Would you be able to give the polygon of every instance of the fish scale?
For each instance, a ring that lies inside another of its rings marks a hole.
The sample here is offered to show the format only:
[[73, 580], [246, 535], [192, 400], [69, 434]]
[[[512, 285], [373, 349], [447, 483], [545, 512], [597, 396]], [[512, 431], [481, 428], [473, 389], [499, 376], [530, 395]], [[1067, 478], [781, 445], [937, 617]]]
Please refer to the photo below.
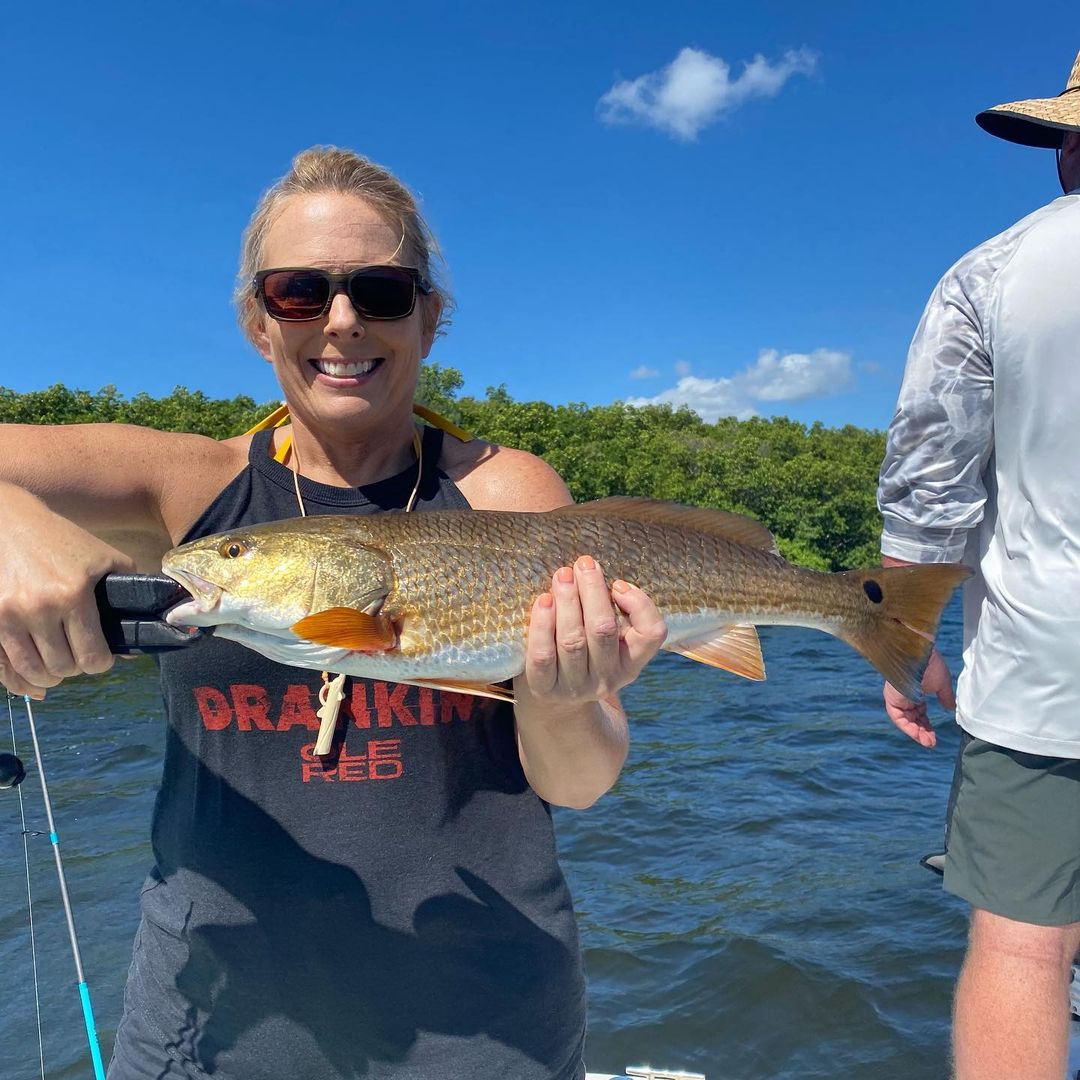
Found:
[[610, 580], [620, 578], [642, 586], [669, 619], [710, 611], [762, 615], [792, 611], [806, 616], [808, 597], [817, 591], [821, 616], [840, 614], [850, 593], [829, 580], [830, 576], [792, 566], [776, 555], [654, 525], [562, 522], [537, 514], [503, 514], [511, 521], [499, 521], [495, 545], [463, 548], [450, 543], [436, 532], [420, 527], [408, 543], [396, 542], [373, 527], [367, 540], [389, 552], [396, 583], [387, 600], [388, 608], [408, 613], [425, 608], [430, 596], [440, 596], [436, 617], [427, 619], [452, 634], [466, 625], [482, 625], [495, 634], [522, 627], [521, 612], [527, 612], [538, 594], [549, 589], [552, 574], [561, 566], [571, 566], [580, 555], [593, 555]]

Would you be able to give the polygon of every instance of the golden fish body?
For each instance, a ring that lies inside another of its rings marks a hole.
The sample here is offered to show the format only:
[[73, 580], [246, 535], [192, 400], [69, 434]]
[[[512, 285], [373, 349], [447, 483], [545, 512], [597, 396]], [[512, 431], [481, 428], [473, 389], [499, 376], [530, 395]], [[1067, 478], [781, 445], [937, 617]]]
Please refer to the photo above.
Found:
[[536, 597], [549, 589], [553, 572], [587, 554], [597, 559], [610, 582], [618, 577], [641, 587], [661, 609], [669, 629], [665, 648], [755, 679], [765, 677], [753, 624], [793, 624], [824, 630], [853, 644], [900, 690], [915, 692], [940, 613], [953, 588], [969, 572], [954, 565], [825, 574], [792, 565], [776, 553], [772, 536], [760, 523], [735, 514], [618, 497], [541, 513], [462, 511], [311, 517], [253, 526], [188, 543], [166, 554], [162, 568], [192, 592], [193, 601], [169, 612], [170, 623], [218, 626], [218, 632], [288, 664], [402, 682], [486, 684], [507, 679], [523, 671], [529, 611]]

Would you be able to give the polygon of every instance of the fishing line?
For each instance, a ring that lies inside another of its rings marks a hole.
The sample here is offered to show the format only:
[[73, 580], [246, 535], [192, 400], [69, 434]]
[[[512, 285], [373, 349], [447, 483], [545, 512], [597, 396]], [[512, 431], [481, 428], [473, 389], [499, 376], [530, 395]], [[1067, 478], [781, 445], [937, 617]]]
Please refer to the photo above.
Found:
[[[31, 834], [27, 828], [25, 804], [21, 786], [17, 784], [26, 875], [26, 883], [35, 1007], [39, 1049], [39, 1056], [42, 1080], [45, 1078], [45, 1069], [41, 1005], [35, 932], [28, 839]], [[11, 730], [13, 755], [19, 757], [12, 704], [12, 696], [9, 692], [6, 696]]]
[[106, 1080], [88, 988], [83, 971], [81, 956], [66, 880], [45, 772], [30, 697], [24, 695], [24, 702], [46, 813], [49, 831], [72, 952], [75, 965], [84, 1020], [94, 1071], [95, 1080]]

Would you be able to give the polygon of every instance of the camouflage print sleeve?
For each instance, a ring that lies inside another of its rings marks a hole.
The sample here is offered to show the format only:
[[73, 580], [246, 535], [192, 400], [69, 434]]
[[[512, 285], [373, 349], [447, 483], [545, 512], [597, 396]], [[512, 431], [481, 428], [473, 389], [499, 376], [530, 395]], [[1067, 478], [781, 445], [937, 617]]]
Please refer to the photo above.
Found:
[[878, 504], [883, 516], [882, 554], [914, 562], [960, 561], [969, 531], [981, 522], [985, 500], [984, 471], [993, 449], [993, 373], [985, 323], [995, 277], [995, 258], [978, 258], [978, 248], [949, 272], [932, 293], [911, 345], [896, 411], [890, 426], [878, 490]]

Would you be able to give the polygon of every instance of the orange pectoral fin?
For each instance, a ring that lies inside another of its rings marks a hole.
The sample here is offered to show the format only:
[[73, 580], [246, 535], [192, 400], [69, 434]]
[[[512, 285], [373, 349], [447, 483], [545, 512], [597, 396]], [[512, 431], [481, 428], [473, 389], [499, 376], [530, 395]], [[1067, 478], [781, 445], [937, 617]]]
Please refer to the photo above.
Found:
[[338, 607], [311, 614], [292, 625], [291, 629], [299, 636], [314, 643], [368, 653], [383, 652], [393, 649], [397, 643], [397, 635], [391, 621], [382, 615], [370, 615], [352, 608]]
[[754, 626], [746, 624], [723, 627], [719, 630], [696, 638], [679, 640], [662, 646], [665, 650], [677, 653], [695, 661], [726, 670], [745, 678], [761, 681], [765, 679], [764, 663], [757, 634]]

